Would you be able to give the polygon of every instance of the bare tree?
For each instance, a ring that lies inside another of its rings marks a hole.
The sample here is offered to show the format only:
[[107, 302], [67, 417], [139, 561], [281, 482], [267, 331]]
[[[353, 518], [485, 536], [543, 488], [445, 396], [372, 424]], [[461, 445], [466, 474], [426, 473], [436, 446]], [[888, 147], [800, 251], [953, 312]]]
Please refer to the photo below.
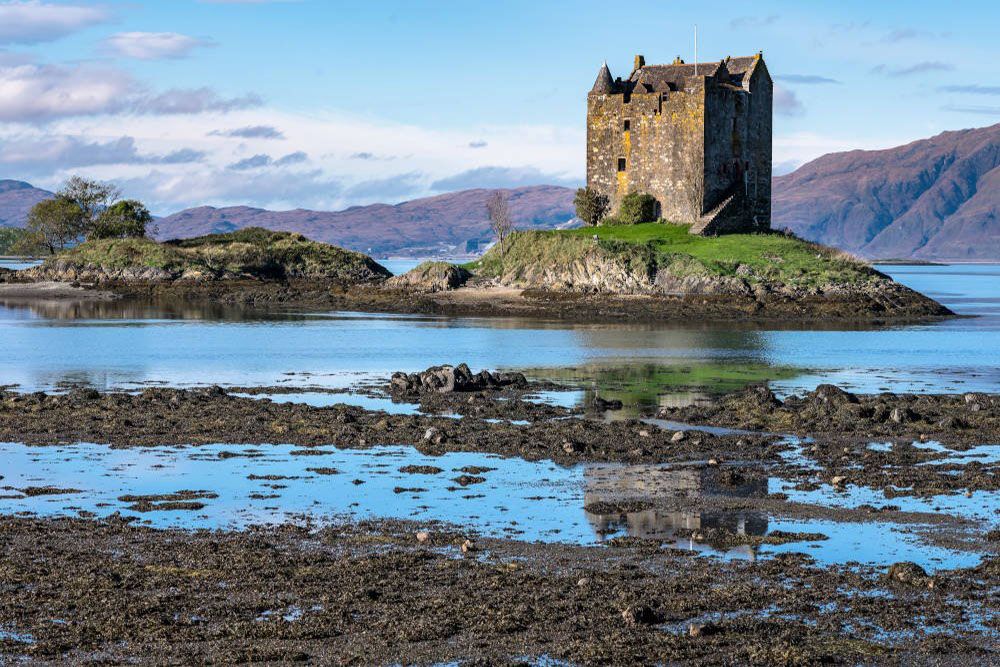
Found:
[[505, 242], [513, 228], [513, 224], [510, 216], [508, 196], [502, 191], [498, 190], [490, 195], [486, 205], [489, 217], [491, 229], [497, 237], [500, 247], [501, 257], [505, 252]]

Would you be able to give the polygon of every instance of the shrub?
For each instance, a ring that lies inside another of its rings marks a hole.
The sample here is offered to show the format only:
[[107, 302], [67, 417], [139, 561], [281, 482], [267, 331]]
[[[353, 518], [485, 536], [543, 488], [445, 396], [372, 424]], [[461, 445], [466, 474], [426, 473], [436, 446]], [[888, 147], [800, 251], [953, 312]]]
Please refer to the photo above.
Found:
[[577, 189], [574, 200], [575, 210], [577, 215], [587, 226], [596, 226], [604, 219], [608, 211], [610, 203], [608, 197], [589, 187]]
[[656, 219], [656, 199], [650, 195], [638, 193], [630, 193], [623, 198], [617, 216], [619, 224], [639, 224], [649, 222], [654, 222]]

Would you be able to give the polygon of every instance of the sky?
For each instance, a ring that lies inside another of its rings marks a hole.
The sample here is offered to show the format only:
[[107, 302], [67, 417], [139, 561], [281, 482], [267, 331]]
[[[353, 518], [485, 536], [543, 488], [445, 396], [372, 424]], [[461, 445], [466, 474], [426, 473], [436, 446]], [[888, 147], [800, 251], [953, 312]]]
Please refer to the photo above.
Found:
[[703, 63], [762, 51], [775, 82], [774, 173], [785, 173], [813, 158], [832, 151], [886, 148], [947, 131], [1000, 123], [1000, 77], [996, 69], [1000, 3], [980, 1], [924, 2], [873, 1], [714, 3], [632, 0], [626, 3], [509, 0], [502, 3], [402, 0], [106, 0], [0, 0], [0, 175], [53, 190], [72, 174], [113, 181], [159, 215], [202, 204], [333, 210], [376, 202], [390, 203], [470, 187], [510, 187], [543, 183], [576, 186], [584, 181], [585, 99], [604, 60], [616, 76], [628, 77], [634, 55], [641, 52], [649, 64], [694, 59], [694, 26], [698, 25], [698, 57]]

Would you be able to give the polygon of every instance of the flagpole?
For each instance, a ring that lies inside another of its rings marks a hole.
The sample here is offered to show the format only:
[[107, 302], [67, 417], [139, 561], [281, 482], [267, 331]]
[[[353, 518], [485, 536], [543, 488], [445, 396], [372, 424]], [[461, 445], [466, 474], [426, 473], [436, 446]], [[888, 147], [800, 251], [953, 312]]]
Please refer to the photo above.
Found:
[[695, 58], [695, 76], [699, 75], [698, 74], [698, 32], [697, 23], [694, 26], [694, 36]]

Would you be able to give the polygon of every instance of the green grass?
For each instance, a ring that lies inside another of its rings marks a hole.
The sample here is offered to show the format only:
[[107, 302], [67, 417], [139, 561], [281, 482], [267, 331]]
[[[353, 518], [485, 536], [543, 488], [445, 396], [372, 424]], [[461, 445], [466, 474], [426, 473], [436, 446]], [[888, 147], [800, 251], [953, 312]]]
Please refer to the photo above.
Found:
[[287, 232], [274, 232], [260, 228], [248, 228], [235, 232], [160, 243], [147, 238], [131, 239], [107, 239], [88, 241], [58, 255], [48, 262], [86, 266], [98, 266], [106, 269], [155, 268], [175, 273], [191, 272], [210, 277], [230, 276], [234, 277], [283, 278], [288, 277], [357, 280], [389, 277], [389, 272], [365, 255], [327, 244], [312, 241], [301, 235]]
[[604, 398], [621, 400], [626, 408], [649, 409], [659, 406], [662, 398], [692, 394], [698, 396], [717, 396], [738, 390], [749, 384], [794, 378], [804, 373], [804, 369], [788, 366], [774, 366], [754, 361], [733, 360], [724, 362], [701, 361], [679, 364], [642, 363], [616, 366], [613, 362], [587, 365], [570, 369], [531, 369], [524, 371], [531, 377], [579, 386]]
[[775, 282], [803, 286], [817, 286], [838, 283], [853, 283], [879, 279], [879, 274], [863, 262], [840, 251], [780, 234], [738, 234], [710, 237], [689, 234], [689, 226], [661, 223], [590, 227], [569, 230], [517, 232], [508, 241], [508, 251], [502, 258], [496, 246], [479, 261], [466, 266], [486, 276], [500, 275], [520, 265], [543, 264], [555, 266], [576, 260], [594, 251], [596, 234], [598, 248], [625, 261], [636, 271], [646, 270], [651, 276], [665, 267], [676, 276], [692, 275], [739, 276], [750, 282]]

